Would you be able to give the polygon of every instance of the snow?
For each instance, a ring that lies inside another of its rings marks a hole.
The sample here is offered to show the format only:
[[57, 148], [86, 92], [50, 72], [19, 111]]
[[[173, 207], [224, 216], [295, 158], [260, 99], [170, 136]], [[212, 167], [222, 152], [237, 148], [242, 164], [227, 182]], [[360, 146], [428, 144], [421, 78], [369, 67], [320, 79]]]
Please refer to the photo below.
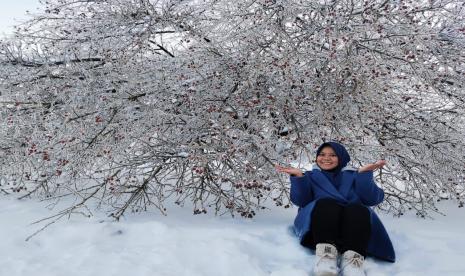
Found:
[[[0, 219], [2, 223], [0, 234], [3, 238], [0, 253], [0, 275], [17, 276], [60, 276], [64, 275], [75, 276], [116, 276], [131, 275], [140, 276], [175, 275], [179, 276], [240, 275], [256, 275], [291, 276], [310, 275], [314, 259], [313, 253], [299, 245], [290, 227], [297, 208], [271, 210], [261, 212], [252, 220], [227, 217], [215, 217], [209, 214], [193, 216], [188, 208], [169, 207], [167, 217], [152, 211], [136, 215], [129, 215], [119, 222], [114, 222], [102, 213], [97, 213], [91, 218], [77, 215], [56, 223], [26, 242], [26, 238], [41, 227], [29, 223], [51, 214], [43, 203], [32, 201], [19, 201], [10, 197], [0, 197]], [[394, 219], [389, 213], [380, 215], [393, 240], [398, 261], [393, 264], [367, 258], [366, 267], [369, 276], [382, 275], [465, 275], [465, 240], [462, 233], [465, 225], [465, 211], [451, 203], [440, 205], [449, 216], [434, 215], [434, 220], [417, 218], [413, 214]]]

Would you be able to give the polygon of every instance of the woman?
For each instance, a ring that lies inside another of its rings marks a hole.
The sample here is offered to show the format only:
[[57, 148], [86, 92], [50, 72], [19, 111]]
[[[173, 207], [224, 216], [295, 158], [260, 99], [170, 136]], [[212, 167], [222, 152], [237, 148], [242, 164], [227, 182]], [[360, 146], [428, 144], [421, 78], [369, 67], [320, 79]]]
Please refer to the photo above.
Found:
[[387, 163], [383, 160], [365, 166], [356, 170], [345, 166], [350, 162], [350, 157], [346, 149], [340, 144], [333, 142], [328, 142], [321, 145], [317, 150], [316, 164], [311, 171], [303, 172], [296, 168], [276, 166], [277, 171], [289, 174], [291, 183], [291, 201], [300, 208], [294, 222], [294, 227], [302, 245], [316, 250], [317, 259], [314, 268], [314, 274], [318, 276], [337, 275], [339, 270], [337, 263], [338, 251], [342, 254], [340, 269], [345, 276], [354, 275], [365, 275], [363, 267], [364, 258], [369, 255], [392, 262], [395, 262], [395, 253], [389, 237], [383, 225], [378, 217], [369, 206], [374, 206], [382, 202], [384, 198], [384, 192], [375, 183], [373, 179], [373, 171], [382, 167]]

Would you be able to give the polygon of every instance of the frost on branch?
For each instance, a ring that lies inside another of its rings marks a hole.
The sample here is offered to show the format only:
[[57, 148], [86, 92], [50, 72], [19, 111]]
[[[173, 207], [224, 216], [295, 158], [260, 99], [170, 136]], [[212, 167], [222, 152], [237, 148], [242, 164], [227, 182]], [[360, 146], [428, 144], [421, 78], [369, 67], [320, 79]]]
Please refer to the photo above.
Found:
[[435, 209], [435, 201], [452, 198], [463, 204], [465, 165], [464, 123], [465, 33], [463, 1], [285, 1], [274, 0], [242, 1], [211, 0], [201, 1], [78, 1], [56, 0], [45, 2], [44, 11], [25, 25], [19, 26], [15, 37], [1, 43], [1, 133], [4, 138], [0, 141], [1, 169], [6, 180], [1, 187], [3, 192], [19, 192], [25, 196], [36, 195], [56, 200], [70, 195], [78, 200], [65, 212], [74, 212], [93, 202], [110, 209], [116, 219], [128, 211], [141, 211], [153, 205], [164, 213], [167, 198], [181, 205], [192, 201], [195, 215], [209, 211], [253, 217], [267, 199], [280, 206], [289, 207], [288, 180], [274, 171], [273, 163], [297, 160], [302, 166], [313, 158], [313, 151], [322, 141], [339, 140], [350, 148], [355, 167], [384, 157], [390, 163], [376, 178], [387, 194], [383, 208], [399, 215], [411, 208], [422, 216]]

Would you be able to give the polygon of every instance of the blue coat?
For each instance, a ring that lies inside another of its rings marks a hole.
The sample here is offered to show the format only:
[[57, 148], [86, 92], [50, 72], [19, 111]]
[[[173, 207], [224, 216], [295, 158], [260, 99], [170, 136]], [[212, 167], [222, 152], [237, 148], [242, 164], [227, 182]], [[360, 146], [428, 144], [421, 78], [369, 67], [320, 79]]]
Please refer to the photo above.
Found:
[[[294, 228], [297, 235], [301, 241], [311, 228], [311, 214], [317, 200], [323, 198], [331, 198], [337, 200], [342, 206], [351, 203], [358, 203], [367, 206], [374, 206], [382, 202], [384, 198], [384, 191], [376, 185], [373, 179], [373, 172], [366, 172], [358, 173], [355, 169], [346, 168], [342, 169], [341, 183], [338, 190], [321, 171], [319, 167], [315, 166], [312, 171], [308, 171], [301, 177], [295, 177], [291, 176], [291, 201], [300, 208], [294, 222]], [[380, 219], [372, 209], [368, 208], [371, 214], [371, 235], [366, 254], [392, 262], [395, 262], [395, 253], [390, 239]]]

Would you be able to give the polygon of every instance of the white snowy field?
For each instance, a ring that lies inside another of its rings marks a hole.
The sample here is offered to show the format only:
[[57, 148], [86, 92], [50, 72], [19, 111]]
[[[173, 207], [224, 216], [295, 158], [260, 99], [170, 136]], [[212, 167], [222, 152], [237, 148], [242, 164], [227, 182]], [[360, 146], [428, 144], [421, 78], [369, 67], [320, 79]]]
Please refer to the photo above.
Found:
[[[10, 197], [0, 197], [0, 233], [2, 237], [0, 253], [0, 276], [137, 276], [187, 276], [256, 275], [291, 276], [310, 275], [314, 259], [313, 252], [300, 246], [290, 230], [296, 208], [282, 209], [261, 212], [252, 220], [236, 219], [206, 215], [191, 216], [190, 210], [173, 207], [169, 209], [169, 215], [165, 217], [155, 212], [138, 215], [130, 215], [120, 222], [113, 222], [102, 213], [90, 218], [76, 216], [52, 225], [26, 243], [25, 238], [39, 228], [29, 223], [50, 214], [43, 203], [16, 200]], [[398, 261], [393, 264], [368, 258], [366, 265], [368, 275], [465, 275], [465, 209], [460, 209], [450, 203], [441, 206], [448, 216], [435, 215], [435, 220], [421, 219], [411, 215], [396, 219], [386, 214], [380, 214], [395, 245]]]

